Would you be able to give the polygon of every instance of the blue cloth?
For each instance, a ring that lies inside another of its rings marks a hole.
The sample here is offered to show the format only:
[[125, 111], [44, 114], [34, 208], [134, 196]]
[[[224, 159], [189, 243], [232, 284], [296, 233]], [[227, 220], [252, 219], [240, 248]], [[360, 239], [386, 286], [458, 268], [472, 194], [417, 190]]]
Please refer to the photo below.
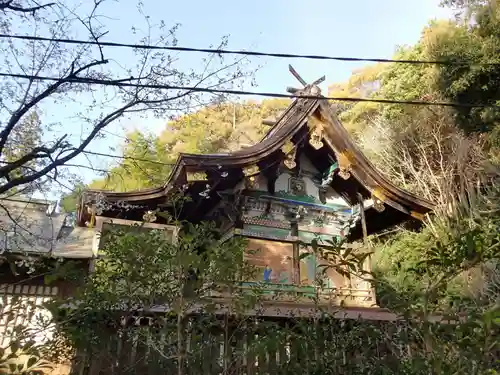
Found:
[[271, 277], [272, 269], [270, 268], [266, 268], [264, 271], [264, 276], [263, 274], [264, 281], [269, 282], [271, 281]]

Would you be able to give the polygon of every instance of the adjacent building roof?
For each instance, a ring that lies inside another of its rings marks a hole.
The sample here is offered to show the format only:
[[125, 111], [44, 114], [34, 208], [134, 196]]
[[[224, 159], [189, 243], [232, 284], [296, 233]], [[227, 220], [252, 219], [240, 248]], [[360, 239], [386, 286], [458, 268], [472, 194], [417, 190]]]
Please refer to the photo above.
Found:
[[95, 232], [87, 228], [73, 227], [66, 224], [67, 215], [58, 211], [58, 202], [36, 199], [26, 197], [16, 196], [8, 198], [1, 198], [0, 217], [0, 254], [6, 253], [28, 255], [48, 255], [65, 258], [92, 258], [92, 243]]

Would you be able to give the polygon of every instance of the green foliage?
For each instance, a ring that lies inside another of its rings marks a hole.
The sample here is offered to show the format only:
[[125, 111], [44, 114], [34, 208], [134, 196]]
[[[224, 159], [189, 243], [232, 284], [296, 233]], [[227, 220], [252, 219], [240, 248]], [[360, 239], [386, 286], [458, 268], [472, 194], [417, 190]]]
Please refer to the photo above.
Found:
[[[345, 241], [339, 240], [333, 238], [330, 240], [321, 240], [313, 239], [310, 245], [306, 243], [301, 243], [302, 247], [317, 255], [321, 259], [326, 262], [322, 265], [318, 265], [318, 269], [322, 272], [319, 273], [325, 274], [328, 269], [333, 269], [338, 273], [348, 278], [354, 275], [356, 275], [362, 278], [370, 277], [370, 272], [364, 268], [365, 260], [373, 254], [367, 251], [356, 251], [351, 247], [346, 247]], [[300, 255], [299, 260], [309, 255], [309, 251]]]
[[[226, 290], [233, 287], [235, 280], [246, 280], [255, 272], [243, 259], [245, 244], [243, 240], [234, 239], [221, 243], [217, 239], [217, 234], [213, 227], [207, 224], [199, 225], [187, 224], [176, 242], [166, 236], [164, 230], [146, 230], [140, 226], [111, 230], [105, 233], [105, 245], [103, 249], [103, 257], [96, 262], [94, 271], [83, 288], [74, 298], [77, 303], [77, 308], [68, 310], [60, 327], [73, 346], [78, 348], [98, 340], [103, 325], [117, 320], [117, 316], [121, 316], [125, 321], [134, 316], [147, 316], [155, 306], [168, 307], [162, 316], [166, 319], [173, 316], [184, 316], [194, 307], [203, 311], [212, 311], [215, 307], [212, 301], [203, 299], [211, 293]], [[239, 292], [235, 290], [232, 294], [233, 306], [245, 306], [244, 300], [238, 298]]]
[[103, 250], [105, 258], [97, 262], [95, 272], [92, 276], [90, 288], [98, 293], [103, 293], [103, 299], [106, 303], [117, 304], [126, 299], [129, 306], [151, 306], [158, 303], [168, 303], [182, 295], [185, 285], [183, 273], [190, 269], [195, 270], [209, 285], [233, 281], [236, 274], [241, 273], [240, 267], [244, 267], [243, 254], [243, 245], [231, 240], [221, 245], [215, 237], [215, 231], [208, 225], [193, 226], [189, 224], [175, 244], [160, 230], [145, 231], [140, 227], [134, 227], [106, 233], [106, 244]]
[[[258, 308], [264, 305], [259, 287], [244, 292], [234, 281], [251, 280], [255, 270], [244, 261], [245, 241], [234, 239], [221, 243], [213, 226], [184, 224], [177, 242], [165, 237], [165, 232], [136, 226], [106, 232], [103, 256], [95, 261], [94, 271], [73, 298], [51, 307], [61, 312], [58, 319], [59, 335], [55, 344], [67, 343], [108, 365], [108, 373], [186, 373], [184, 366], [189, 366], [189, 373], [235, 373], [242, 362], [251, 367], [258, 360], [260, 366], [269, 365], [263, 372], [282, 374], [493, 374], [498, 355], [500, 273], [499, 260], [500, 233], [498, 175], [487, 170], [498, 155], [498, 111], [486, 108], [450, 110], [360, 103], [339, 105], [338, 111], [350, 130], [371, 140], [379, 150], [370, 149], [370, 157], [397, 184], [438, 203], [434, 218], [428, 220], [420, 232], [403, 231], [375, 245], [375, 273], [369, 276], [361, 267], [368, 254], [343, 249], [341, 242], [312, 243], [308, 248], [333, 262], [333, 269], [346, 276], [361, 275], [373, 280], [380, 305], [401, 316], [400, 322], [339, 320], [331, 307], [325, 310], [318, 299], [311, 299], [319, 314], [310, 318], [288, 319], [286, 324], [259, 316]], [[201, 109], [170, 122], [160, 137], [133, 132], [122, 150], [125, 160], [111, 170], [107, 179], [93, 182], [92, 187], [124, 191], [162, 185], [179, 153], [203, 153], [235, 150], [244, 143], [253, 143], [267, 131], [260, 120], [277, 114], [288, 102], [275, 100], [258, 103], [226, 103]], [[400, 64], [376, 65], [356, 72], [346, 84], [332, 86], [330, 96], [370, 96], [401, 100], [445, 100], [492, 104], [497, 102], [500, 72], [496, 66], [441, 66]], [[435, 21], [426, 26], [417, 45], [398, 47], [396, 59], [499, 62], [499, 10], [482, 1], [447, 0], [445, 5], [462, 7], [475, 22]], [[436, 314], [461, 318], [452, 324], [433, 323]], [[78, 189], [63, 200], [64, 209], [70, 210], [78, 196]], [[486, 133], [487, 141], [469, 135], [475, 132]], [[221, 301], [230, 306], [231, 314], [221, 307]], [[378, 134], [377, 143], [370, 136], [369, 130]], [[256, 310], [257, 317], [248, 317], [247, 311]], [[131, 352], [140, 360], [130, 364]], [[134, 368], [140, 362], [148, 368]]]
[[127, 191], [159, 186], [165, 182], [177, 158], [180, 153], [212, 153], [224, 151], [233, 151], [241, 148], [241, 144], [252, 144], [259, 140], [269, 128], [261, 123], [262, 119], [269, 117], [275, 117], [288, 105], [289, 101], [281, 99], [272, 99], [260, 102], [226, 103], [203, 108], [196, 112], [181, 117], [168, 123], [165, 130], [158, 137], [137, 131], [127, 135], [127, 140], [123, 148], [123, 155], [125, 159], [118, 165], [111, 169], [106, 178], [92, 182], [90, 187], [100, 189], [106, 189], [118, 191]]
[[127, 140], [122, 150], [124, 159], [116, 166], [111, 168], [104, 179], [96, 180], [90, 184], [90, 188], [99, 189], [106, 189], [118, 191], [126, 191], [142, 189], [150, 187], [158, 186], [164, 183], [171, 169], [171, 163], [175, 162], [175, 157], [165, 150], [165, 144], [157, 137], [136, 131], [127, 135]]
[[207, 153], [221, 151], [236, 150], [240, 148], [242, 144], [252, 144], [258, 141], [269, 128], [262, 124], [262, 120], [268, 117], [277, 117], [280, 112], [286, 108], [291, 101], [284, 99], [268, 99], [261, 102], [225, 103], [204, 108], [192, 114], [186, 115], [168, 124], [166, 130], [159, 136], [166, 143], [166, 150], [176, 154], [180, 152], [191, 153]]
[[[36, 111], [32, 111], [14, 128], [8, 140], [2, 153], [2, 162], [16, 164], [16, 166], [8, 175], [9, 179], [17, 178], [25, 174], [34, 168], [43, 165], [43, 160], [39, 159], [30, 160], [26, 162], [20, 162], [21, 158], [30, 152], [36, 147], [40, 146], [43, 128], [38, 114]], [[23, 193], [26, 193], [34, 188], [33, 187], [29, 189], [23, 189]], [[18, 191], [15, 188], [12, 193]]]
[[[347, 84], [330, 86], [330, 95], [348, 94], [355, 97], [376, 97], [397, 100], [445, 100], [455, 102], [492, 105], [497, 104], [500, 99], [499, 87], [500, 77], [499, 59], [500, 53], [500, 6], [480, 1], [460, 6], [469, 6], [475, 18], [473, 25], [452, 21], [432, 21], [423, 31], [419, 42], [412, 46], [399, 47], [393, 59], [418, 60], [444, 60], [465, 65], [401, 64], [378, 64], [355, 72]], [[358, 103], [354, 105], [342, 107], [341, 117], [350, 129], [360, 132], [375, 118], [380, 116], [397, 126], [397, 122], [406, 116], [405, 110], [406, 106], [398, 105], [379, 105], [371, 103]], [[461, 107], [456, 109], [455, 115], [458, 126], [469, 133], [477, 131], [481, 132], [490, 131], [499, 125], [500, 111], [496, 108], [471, 108]], [[494, 63], [498, 65], [476, 65]], [[456, 5], [454, 1], [447, 5]]]
[[473, 308], [483, 309], [495, 303], [495, 295], [486, 299], [479, 293], [473, 281], [475, 277], [480, 277], [479, 283], [484, 287], [488, 282], [479, 270], [487, 264], [498, 264], [500, 260], [498, 249], [500, 245], [500, 221], [498, 217], [498, 208], [500, 204], [500, 194], [497, 186], [490, 188], [483, 188], [482, 191], [468, 190], [467, 198], [457, 203], [452, 214], [448, 217], [443, 216], [435, 219], [420, 232], [402, 232], [378, 247], [375, 258], [376, 269], [379, 285], [377, 289], [381, 303], [394, 307], [409, 309], [414, 313], [420, 310], [454, 312], [466, 312]]
[[[496, 258], [495, 247], [498, 242], [498, 227], [490, 226], [488, 231], [477, 232], [486, 222], [498, 224], [498, 218], [493, 214], [477, 218], [463, 215], [461, 221], [454, 221], [440, 233], [439, 242], [431, 229], [407, 237], [404, 244], [402, 234], [391, 253], [383, 253], [388, 268], [375, 285], [388, 280], [394, 262], [401, 261], [407, 272], [415, 275], [411, 282], [420, 302], [410, 301], [411, 293], [403, 292], [410, 310], [400, 322], [384, 322], [338, 319], [331, 306], [324, 310], [319, 301], [311, 301], [319, 314], [314, 317], [290, 317], [285, 325], [281, 320], [264, 319], [245, 315], [250, 310], [263, 304], [258, 289], [244, 292], [236, 287], [235, 281], [252, 279], [255, 270], [244, 261], [245, 242], [238, 238], [221, 243], [214, 228], [208, 224], [196, 225], [185, 223], [176, 243], [161, 230], [146, 230], [142, 226], [124, 227], [104, 232], [104, 252], [95, 264], [94, 271], [73, 297], [51, 305], [52, 311], [60, 311], [57, 320], [58, 334], [49, 348], [53, 355], [70, 347], [76, 349], [77, 361], [83, 353], [111, 373], [156, 373], [160, 371], [179, 374], [236, 371], [243, 361], [259, 361], [260, 368], [278, 374], [295, 374], [300, 371], [309, 374], [401, 374], [422, 375], [434, 372], [443, 374], [484, 373], [494, 364], [499, 318], [497, 305], [477, 309], [469, 308], [461, 323], [452, 325], [432, 323], [427, 318], [444, 305], [428, 298], [427, 305], [424, 292], [432, 284], [449, 285], [454, 275], [478, 262]], [[358, 273], [366, 255], [351, 250], [339, 251], [343, 243], [333, 240], [322, 244], [312, 241], [311, 250], [339, 263], [339, 271], [343, 266], [353, 273]], [[420, 258], [412, 249], [421, 240]], [[232, 310], [230, 315], [221, 307], [221, 301]], [[476, 255], [472, 255], [469, 244], [475, 242]], [[425, 304], [428, 308], [427, 315], [421, 313]], [[479, 206], [483, 212], [485, 205], [477, 200]], [[232, 298], [219, 299], [222, 293]], [[404, 313], [402, 306], [393, 311]], [[492, 193], [485, 202], [495, 198]], [[420, 266], [412, 271], [412, 264]], [[66, 352], [66, 358], [75, 352]]]
[[[453, 25], [443, 32], [437, 34], [429, 48], [433, 56], [439, 59], [454, 61], [468, 61], [486, 64], [496, 63], [498, 65], [474, 65], [466, 67], [456, 66], [442, 66], [438, 71], [437, 89], [449, 100], [469, 103], [498, 105], [500, 101], [500, 92], [498, 88], [500, 84], [500, 23], [500, 6], [492, 4], [480, 6], [476, 4], [474, 22], [472, 26], [464, 25]], [[496, 108], [458, 108], [458, 124], [467, 131], [489, 131], [499, 124], [500, 118], [500, 110]]]
[[86, 187], [83, 183], [78, 183], [70, 193], [64, 194], [61, 198], [60, 205], [64, 212], [69, 213], [75, 212], [77, 208], [77, 204], [78, 204], [82, 194]]
[[[28, 325], [17, 324], [13, 329], [6, 327], [4, 333], [9, 339], [6, 345], [0, 349], [0, 374], [9, 374], [28, 375], [36, 373], [43, 374], [47, 373], [54, 368], [54, 364], [46, 359], [47, 356], [46, 347], [32, 339], [47, 327], [44, 322], [40, 321], [40, 327], [33, 328]], [[25, 319], [30, 320], [30, 309], [32, 315], [35, 308], [37, 307], [34, 301], [26, 301], [16, 296], [11, 298], [7, 305], [3, 300], [2, 313], [2, 318], [8, 324], [15, 320], [21, 321]]]
[[419, 263], [429, 244], [432, 240], [432, 234], [427, 230], [419, 233], [409, 232], [405, 232], [399, 233], [391, 238], [388, 242], [379, 245], [373, 259], [374, 263], [374, 273], [378, 282], [377, 289], [378, 301], [381, 306], [406, 308], [410, 303], [420, 299], [420, 294], [424, 287], [424, 282], [413, 270], [415, 269], [415, 265]]
[[[475, 283], [485, 286], [484, 266], [496, 260], [498, 221], [486, 212], [497, 212], [498, 196], [472, 192], [470, 188], [460, 191], [457, 186], [476, 184], [489, 186], [499, 178], [494, 164], [498, 164], [498, 127], [500, 114], [496, 108], [469, 108], [447, 109], [359, 103], [339, 108], [342, 118], [358, 137], [360, 144], [377, 167], [398, 185], [437, 204], [436, 216], [442, 220], [435, 219], [419, 232], [401, 232], [376, 244], [375, 259], [379, 304], [412, 311], [468, 309], [487, 302], [472, 291]], [[356, 72], [347, 84], [333, 86], [330, 94], [342, 93], [353, 96], [368, 96], [400, 100], [422, 100], [498, 104], [500, 71], [497, 65], [478, 65], [473, 63], [499, 63], [499, 7], [495, 2], [450, 0], [442, 3], [447, 6], [458, 8], [464, 17], [455, 21], [434, 21], [424, 28], [420, 40], [415, 45], [399, 47], [393, 58], [415, 60], [441, 60], [472, 63], [459, 66], [441, 65], [377, 64]], [[475, 131], [485, 133], [480, 137], [475, 137]], [[477, 199], [467, 203], [467, 199]]]

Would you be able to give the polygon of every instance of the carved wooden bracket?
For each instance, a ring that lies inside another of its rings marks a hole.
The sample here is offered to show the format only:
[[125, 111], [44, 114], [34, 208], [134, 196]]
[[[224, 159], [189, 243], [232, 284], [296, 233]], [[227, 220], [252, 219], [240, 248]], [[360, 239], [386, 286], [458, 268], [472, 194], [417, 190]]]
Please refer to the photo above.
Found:
[[317, 119], [313, 117], [311, 117], [308, 122], [309, 132], [310, 132], [309, 143], [314, 149], [318, 150], [323, 147], [323, 141], [322, 143], [323, 133], [323, 124]]
[[310, 145], [315, 149], [318, 150], [323, 147], [322, 136], [322, 131], [317, 129], [313, 132], [312, 131], [309, 141]]
[[348, 150], [337, 155], [337, 159], [339, 167], [339, 170], [338, 175], [345, 180], [349, 179], [351, 175], [351, 171], [350, 173], [352, 163], [351, 160]]
[[152, 223], [156, 221], [157, 219], [156, 212], [154, 211], [149, 210], [145, 212], [142, 218], [143, 218], [144, 222], [148, 223]]
[[252, 176], [258, 173], [259, 173], [259, 167], [256, 165], [251, 165], [244, 168], [243, 169], [243, 174], [247, 177]]
[[373, 208], [378, 212], [382, 212], [386, 209], [385, 208], [383, 201], [382, 201], [376, 197], [372, 196], [373, 204]]
[[97, 208], [96, 204], [92, 204], [86, 206], [87, 211], [90, 216], [90, 221], [86, 222], [87, 227], [92, 228], [95, 226], [96, 217], [97, 213]]
[[292, 169], [296, 167], [295, 157], [287, 157], [284, 162], [284, 163], [287, 168]]
[[385, 209], [384, 201], [385, 197], [384, 193], [382, 192], [380, 188], [374, 188], [371, 194], [371, 197], [373, 201], [373, 208], [378, 212], [383, 212]]
[[249, 189], [253, 188], [255, 184], [255, 177], [253, 177], [261, 171], [257, 165], [251, 165], [244, 168], [243, 169], [243, 173], [246, 178], [245, 181], [245, 186], [248, 190]]
[[287, 168], [291, 169], [295, 168], [297, 164], [295, 160], [296, 156], [296, 148], [292, 141], [290, 140], [285, 143], [281, 149], [284, 154], [285, 154], [285, 158], [284, 163]]

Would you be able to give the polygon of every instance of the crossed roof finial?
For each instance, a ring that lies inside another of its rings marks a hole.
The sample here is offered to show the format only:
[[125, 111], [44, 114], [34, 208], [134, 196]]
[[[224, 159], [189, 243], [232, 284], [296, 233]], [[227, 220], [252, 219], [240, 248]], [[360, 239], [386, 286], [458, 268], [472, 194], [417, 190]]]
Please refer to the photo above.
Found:
[[[289, 65], [289, 70], [294, 77], [304, 86], [304, 89], [300, 89], [292, 88], [291, 87], [287, 88], [287, 91], [291, 93], [305, 92], [315, 95], [319, 95], [321, 91], [317, 87], [320, 83], [324, 82], [326, 78], [327, 77], [323, 76], [319, 78], [310, 84], [307, 84], [307, 83], [292, 66], [293, 65]], [[317, 88], [315, 89], [313, 91], [313, 88]]]

